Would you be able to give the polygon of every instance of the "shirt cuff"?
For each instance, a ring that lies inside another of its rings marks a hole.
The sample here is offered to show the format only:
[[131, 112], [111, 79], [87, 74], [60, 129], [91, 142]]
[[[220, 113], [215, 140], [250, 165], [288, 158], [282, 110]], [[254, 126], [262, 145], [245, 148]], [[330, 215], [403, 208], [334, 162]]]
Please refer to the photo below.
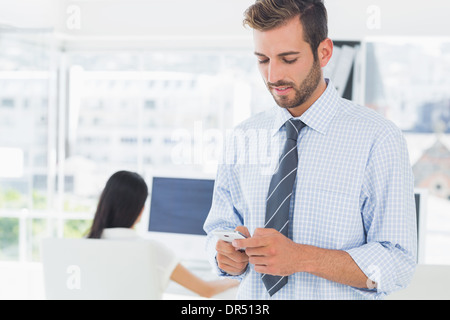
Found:
[[382, 298], [388, 294], [406, 287], [410, 280], [414, 271], [415, 265], [413, 257], [399, 247], [393, 245], [389, 242], [370, 242], [359, 247], [353, 248], [346, 251], [352, 258], [365, 275], [371, 280], [376, 282], [376, 288], [372, 289], [355, 289], [360, 290], [363, 295], [369, 295], [376, 299]]
[[247, 264], [246, 270], [245, 268], [244, 272], [239, 275], [231, 275], [225, 271], [219, 268], [218, 266], [216, 256], [215, 259], [215, 265], [216, 273], [221, 277], [225, 277], [231, 279], [235, 279], [241, 281], [245, 276], [248, 272], [249, 267]]
[[211, 236], [207, 236], [206, 247], [206, 251], [209, 257], [209, 261], [211, 266], [212, 266], [213, 270], [218, 276], [222, 277], [226, 277], [232, 279], [242, 280], [245, 275], [248, 271], [248, 264], [246, 269], [242, 274], [235, 276], [231, 275], [226, 272], [218, 267], [217, 258], [216, 260], [217, 253], [215, 248], [217, 240], [215, 237]]

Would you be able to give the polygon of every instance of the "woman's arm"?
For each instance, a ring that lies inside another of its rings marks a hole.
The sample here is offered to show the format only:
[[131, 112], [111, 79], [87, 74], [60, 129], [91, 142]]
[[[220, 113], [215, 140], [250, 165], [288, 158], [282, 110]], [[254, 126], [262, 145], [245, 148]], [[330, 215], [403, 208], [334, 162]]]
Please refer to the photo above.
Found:
[[198, 277], [192, 273], [186, 268], [180, 264], [178, 264], [172, 273], [170, 278], [177, 283], [186, 288], [194, 292], [203, 297], [211, 297], [233, 287], [237, 286], [240, 283], [236, 280], [232, 280], [228, 279], [211, 281], [206, 281]]

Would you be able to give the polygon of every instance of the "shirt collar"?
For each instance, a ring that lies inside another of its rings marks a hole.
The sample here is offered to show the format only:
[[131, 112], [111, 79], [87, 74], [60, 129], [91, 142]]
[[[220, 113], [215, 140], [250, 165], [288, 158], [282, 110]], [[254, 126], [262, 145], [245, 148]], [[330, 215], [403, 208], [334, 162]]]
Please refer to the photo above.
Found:
[[[337, 110], [337, 103], [339, 96], [330, 79], [324, 79], [327, 83], [327, 88], [323, 93], [301, 116], [295, 119], [299, 119], [312, 129], [317, 131], [322, 134], [326, 134], [330, 122]], [[293, 118], [287, 109], [278, 107], [276, 113], [272, 134], [273, 136], [277, 133], [287, 120]]]

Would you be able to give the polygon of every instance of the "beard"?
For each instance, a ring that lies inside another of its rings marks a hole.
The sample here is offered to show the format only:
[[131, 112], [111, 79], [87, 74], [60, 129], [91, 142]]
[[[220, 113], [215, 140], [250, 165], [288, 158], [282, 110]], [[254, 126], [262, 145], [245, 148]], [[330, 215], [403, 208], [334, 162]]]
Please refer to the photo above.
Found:
[[[318, 86], [322, 77], [320, 65], [318, 59], [314, 59], [314, 62], [307, 76], [300, 85], [299, 87], [296, 87], [295, 83], [291, 82], [279, 81], [275, 83], [271, 83], [269, 82], [266, 84], [275, 101], [280, 107], [284, 108], [289, 109], [297, 107], [301, 105], [309, 99]], [[295, 93], [294, 98], [290, 99], [286, 96], [280, 96], [273, 94], [271, 88], [274, 87], [292, 87]]]

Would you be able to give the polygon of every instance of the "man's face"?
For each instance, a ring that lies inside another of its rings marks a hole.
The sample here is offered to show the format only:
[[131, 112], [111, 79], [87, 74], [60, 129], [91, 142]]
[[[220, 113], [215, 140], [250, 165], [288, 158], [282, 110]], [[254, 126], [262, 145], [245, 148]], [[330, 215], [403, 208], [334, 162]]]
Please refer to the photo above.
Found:
[[289, 109], [297, 108], [303, 113], [320, 95], [318, 88], [320, 82], [323, 76], [319, 61], [315, 59], [309, 44], [303, 40], [303, 29], [298, 17], [290, 20], [287, 24], [268, 31], [264, 31], [254, 30], [255, 54], [258, 59], [260, 71], [269, 90], [278, 105], [281, 107]]

